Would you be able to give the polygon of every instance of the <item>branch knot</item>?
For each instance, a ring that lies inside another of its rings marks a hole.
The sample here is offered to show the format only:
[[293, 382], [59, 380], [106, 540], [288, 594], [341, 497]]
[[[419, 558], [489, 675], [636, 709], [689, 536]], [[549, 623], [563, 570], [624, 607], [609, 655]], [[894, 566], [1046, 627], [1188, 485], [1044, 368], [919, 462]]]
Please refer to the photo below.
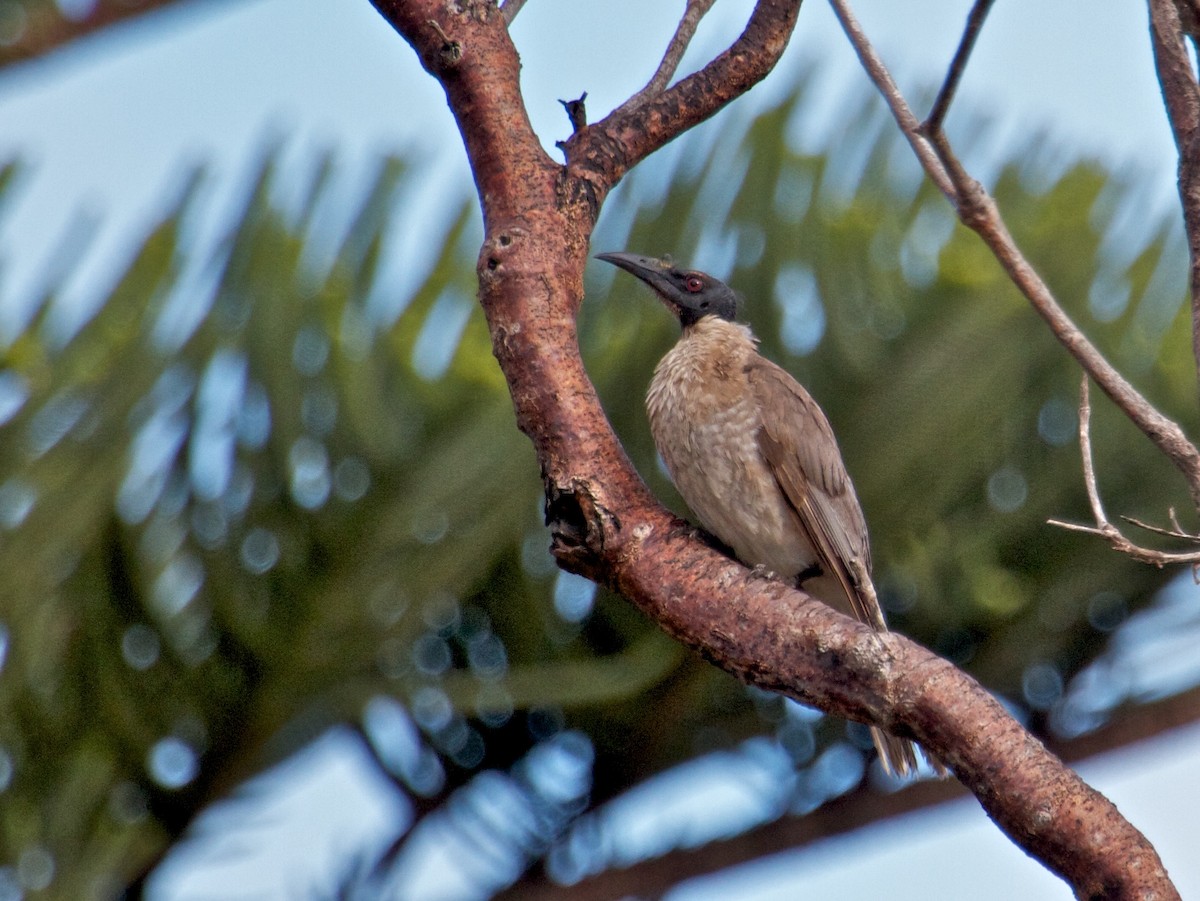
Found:
[[457, 67], [462, 58], [462, 46], [460, 42], [450, 39], [436, 20], [429, 19], [427, 23], [437, 34], [442, 43], [438, 53], [438, 59], [443, 70], [449, 70]]
[[565, 570], [593, 579], [604, 572], [604, 560], [608, 550], [604, 536], [609, 530], [620, 531], [621, 525], [620, 517], [597, 500], [593, 485], [589, 480], [573, 478], [564, 486], [545, 478], [545, 521], [551, 532], [551, 552]]

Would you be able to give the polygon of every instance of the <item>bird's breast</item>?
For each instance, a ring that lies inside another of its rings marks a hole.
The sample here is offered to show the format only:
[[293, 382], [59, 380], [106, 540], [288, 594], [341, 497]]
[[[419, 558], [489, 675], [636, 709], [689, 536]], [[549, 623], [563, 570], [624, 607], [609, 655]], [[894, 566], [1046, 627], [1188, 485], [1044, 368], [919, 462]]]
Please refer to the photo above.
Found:
[[793, 577], [816, 559], [757, 446], [762, 416], [745, 374], [745, 360], [727, 352], [719, 354], [695, 341], [682, 340], [658, 365], [647, 396], [648, 415], [655, 444], [680, 494], [707, 529], [732, 548], [742, 562], [751, 566], [761, 565], [781, 576]]

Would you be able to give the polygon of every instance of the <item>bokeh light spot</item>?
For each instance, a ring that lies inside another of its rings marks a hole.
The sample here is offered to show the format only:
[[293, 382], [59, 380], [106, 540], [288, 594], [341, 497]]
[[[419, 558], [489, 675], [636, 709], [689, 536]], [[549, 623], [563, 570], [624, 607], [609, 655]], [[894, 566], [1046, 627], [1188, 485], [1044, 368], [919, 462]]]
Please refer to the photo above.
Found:
[[162, 787], [171, 790], [179, 789], [191, 782], [197, 776], [199, 763], [197, 752], [187, 743], [178, 737], [170, 736], [157, 741], [150, 750], [147, 761], [147, 769], [152, 779]]

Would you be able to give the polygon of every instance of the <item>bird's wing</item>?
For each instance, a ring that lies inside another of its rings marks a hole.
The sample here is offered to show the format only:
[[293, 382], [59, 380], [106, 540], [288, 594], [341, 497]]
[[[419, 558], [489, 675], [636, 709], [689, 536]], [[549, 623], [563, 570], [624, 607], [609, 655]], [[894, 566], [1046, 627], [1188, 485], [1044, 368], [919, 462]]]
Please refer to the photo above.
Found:
[[[763, 457], [817, 555], [821, 569], [839, 583], [858, 619], [879, 632], [888, 630], [870, 578], [870, 548], [865, 520], [827, 417], [804, 388], [784, 370], [759, 356], [746, 366], [746, 373], [760, 410], [758, 445]], [[871, 726], [871, 735], [885, 770], [905, 776], [918, 770], [917, 745]], [[924, 755], [938, 775], [945, 776], [948, 770], [926, 751]]]
[[746, 373], [760, 410], [761, 422], [757, 437], [759, 450], [817, 555], [822, 571], [839, 582], [859, 620], [881, 631], [887, 629], [869, 577], [870, 551], [866, 522], [827, 418], [805, 389], [782, 368], [760, 357], [747, 364]]

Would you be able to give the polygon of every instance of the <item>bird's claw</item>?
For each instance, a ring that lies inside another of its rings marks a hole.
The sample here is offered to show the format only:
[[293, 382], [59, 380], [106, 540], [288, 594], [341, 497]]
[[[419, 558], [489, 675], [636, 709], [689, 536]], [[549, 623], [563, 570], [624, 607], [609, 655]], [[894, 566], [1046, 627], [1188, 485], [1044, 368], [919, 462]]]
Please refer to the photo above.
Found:
[[768, 569], [762, 564], [757, 564], [750, 571], [751, 578], [767, 580], [768, 581], [780, 581], [780, 576], [775, 572]]

